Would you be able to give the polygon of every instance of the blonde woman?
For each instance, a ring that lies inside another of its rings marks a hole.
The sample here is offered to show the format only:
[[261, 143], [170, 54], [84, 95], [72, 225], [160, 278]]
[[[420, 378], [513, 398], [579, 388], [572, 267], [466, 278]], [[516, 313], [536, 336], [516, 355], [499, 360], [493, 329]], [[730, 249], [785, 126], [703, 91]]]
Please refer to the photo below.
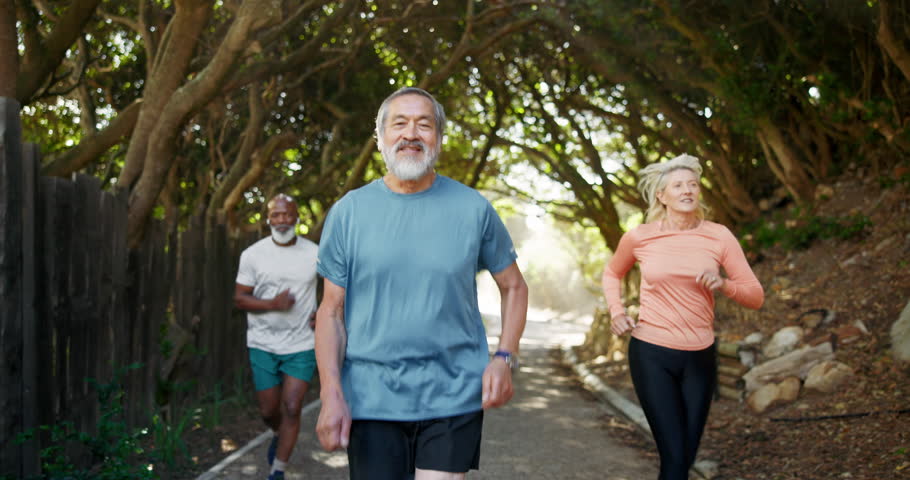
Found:
[[[705, 209], [700, 197], [700, 178], [702, 170], [697, 157], [682, 155], [669, 161], [650, 165], [641, 171], [639, 189], [649, 206], [645, 223], [624, 234], [602, 277], [603, 291], [609, 306], [612, 332], [618, 336], [631, 333], [628, 356], [630, 371], [637, 396], [648, 421], [660, 456], [660, 480], [686, 480], [695, 457], [707, 417], [716, 380], [715, 342], [713, 325], [715, 292], [719, 292], [748, 308], [759, 309], [764, 299], [763, 289], [752, 271], [736, 238], [725, 226], [705, 220]], [[641, 277], [639, 318], [637, 322], [627, 315], [621, 296], [621, 280], [637, 261], [640, 267]]]

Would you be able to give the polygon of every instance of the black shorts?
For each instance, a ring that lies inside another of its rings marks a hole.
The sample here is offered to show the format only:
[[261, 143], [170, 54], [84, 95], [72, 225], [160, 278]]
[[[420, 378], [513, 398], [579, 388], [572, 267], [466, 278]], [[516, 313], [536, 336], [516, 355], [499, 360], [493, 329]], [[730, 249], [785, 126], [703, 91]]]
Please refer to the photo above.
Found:
[[358, 420], [352, 422], [348, 452], [351, 480], [405, 480], [413, 477], [416, 468], [454, 473], [464, 473], [471, 469], [478, 469], [479, 463], [483, 414], [483, 410], [451, 417], [409, 422]]

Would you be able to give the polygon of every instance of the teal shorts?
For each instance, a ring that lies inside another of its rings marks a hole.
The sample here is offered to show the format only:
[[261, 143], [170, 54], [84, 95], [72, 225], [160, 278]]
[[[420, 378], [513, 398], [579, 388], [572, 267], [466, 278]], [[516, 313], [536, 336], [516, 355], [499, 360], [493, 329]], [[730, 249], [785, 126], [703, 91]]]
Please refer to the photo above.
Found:
[[276, 354], [250, 347], [249, 354], [253, 375], [253, 379], [256, 391], [268, 390], [282, 383], [282, 373], [303, 381], [310, 383], [316, 367], [315, 350], [309, 350], [288, 354]]

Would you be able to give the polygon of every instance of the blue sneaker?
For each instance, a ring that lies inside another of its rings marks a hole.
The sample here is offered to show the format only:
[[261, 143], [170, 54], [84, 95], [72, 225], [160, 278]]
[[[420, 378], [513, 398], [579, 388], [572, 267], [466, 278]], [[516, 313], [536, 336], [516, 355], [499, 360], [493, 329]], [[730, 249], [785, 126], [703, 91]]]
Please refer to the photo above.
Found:
[[276, 471], [272, 473], [271, 473], [268, 478], [267, 480], [284, 480], [284, 472], [282, 471]]
[[[270, 467], [273, 463], [276, 455], [279, 439], [278, 435], [274, 435], [272, 439], [267, 451], [267, 460]], [[283, 479], [283, 472], [282, 476], [279, 480]]]

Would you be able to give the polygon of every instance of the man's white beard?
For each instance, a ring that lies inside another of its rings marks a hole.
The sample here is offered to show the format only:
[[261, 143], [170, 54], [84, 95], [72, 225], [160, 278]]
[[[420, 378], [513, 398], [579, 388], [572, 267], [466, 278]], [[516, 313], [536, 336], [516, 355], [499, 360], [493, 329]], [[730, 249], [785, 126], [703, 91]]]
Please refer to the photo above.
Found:
[[271, 231], [271, 235], [274, 241], [279, 244], [286, 244], [290, 242], [296, 235], [296, 224], [288, 228], [283, 232], [277, 229], [277, 227], [273, 226], [270, 227]]
[[[421, 141], [417, 141], [411, 142], [403, 140], [393, 145], [389, 146], [383, 144], [380, 149], [383, 158], [389, 171], [400, 180], [405, 181], [410, 181], [419, 179], [431, 171], [435, 166], [438, 156], [438, 151], [435, 146], [428, 148], [426, 144]], [[415, 155], [407, 154], [399, 159], [398, 152], [401, 145], [417, 145], [421, 148], [421, 152]]]

